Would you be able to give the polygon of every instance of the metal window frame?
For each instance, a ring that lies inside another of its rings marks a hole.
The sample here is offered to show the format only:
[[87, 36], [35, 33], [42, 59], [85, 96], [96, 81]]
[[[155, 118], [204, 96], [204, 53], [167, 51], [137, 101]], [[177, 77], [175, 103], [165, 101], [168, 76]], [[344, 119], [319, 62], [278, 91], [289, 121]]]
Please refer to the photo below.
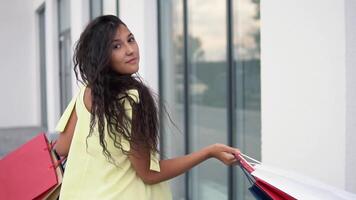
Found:
[[[161, 37], [161, 32], [162, 28], [161, 21], [161, 4], [160, 0], [157, 0], [157, 32], [158, 52], [158, 77], [158, 81], [159, 99], [159, 115], [160, 125], [162, 128], [163, 116], [162, 112], [163, 108], [163, 104], [162, 101], [163, 101], [161, 97], [163, 93], [163, 82], [162, 78], [163, 76], [162, 71], [163, 67], [162, 66], [163, 60], [161, 54], [162, 56], [162, 49], [161, 44], [162, 46]], [[164, 140], [164, 136], [162, 133], [159, 138], [160, 148], [161, 146], [160, 151], [161, 155], [164, 155], [165, 153], [164, 149], [165, 145]], [[163, 128], [159, 129], [162, 130], [162, 129]]]
[[[184, 125], [185, 133], [184, 131], [185, 150], [185, 154], [189, 154], [191, 150], [190, 146], [191, 146], [189, 135], [190, 135], [190, 116], [189, 112], [190, 108], [190, 101], [189, 80], [189, 75], [190, 63], [189, 50], [188, 43], [189, 45], [188, 37], [189, 39], [188, 18], [188, 0], [183, 0], [183, 25], [184, 51], [184, 86]], [[191, 172], [189, 171], [185, 173], [185, 196], [187, 200], [191, 199], [192, 195], [190, 178], [191, 174]]]
[[[46, 63], [42, 63], [40, 58], [39, 66], [40, 78], [41, 100], [40, 98], [41, 106], [41, 125], [46, 131], [48, 128], [48, 124], [47, 105], [47, 97], [46, 70]], [[36, 15], [38, 22], [37, 29], [38, 27], [38, 32], [37, 36], [39, 41], [38, 45], [40, 57], [41, 56], [44, 56], [44, 62], [46, 58], [45, 51], [46, 53], [46, 42], [45, 38], [46, 37], [41, 37], [41, 25], [40, 18], [42, 13], [45, 21], [46, 10], [46, 6], [44, 1], [38, 8], [36, 11]], [[40, 51], [42, 41], [44, 46], [43, 52]], [[45, 27], [45, 23], [44, 26], [44, 36], [46, 35]], [[44, 55], [41, 55], [41, 53], [44, 53]], [[41, 65], [44, 64], [44, 66]]]
[[116, 0], [116, 15], [118, 18], [120, 13], [119, 10], [120, 6], [119, 5], [120, 1], [118, 0]]
[[[235, 108], [236, 96], [236, 69], [234, 66], [234, 57], [233, 34], [233, 0], [226, 0], [227, 17], [227, 60], [228, 66], [227, 89], [228, 89], [227, 96], [227, 119], [228, 125], [227, 123], [228, 133], [228, 142], [229, 146], [236, 146], [236, 138], [234, 133], [236, 133], [236, 115], [235, 111], [236, 107]], [[237, 185], [236, 176], [236, 167], [230, 166], [228, 170], [228, 199], [231, 200], [237, 199], [237, 195], [234, 189]]]

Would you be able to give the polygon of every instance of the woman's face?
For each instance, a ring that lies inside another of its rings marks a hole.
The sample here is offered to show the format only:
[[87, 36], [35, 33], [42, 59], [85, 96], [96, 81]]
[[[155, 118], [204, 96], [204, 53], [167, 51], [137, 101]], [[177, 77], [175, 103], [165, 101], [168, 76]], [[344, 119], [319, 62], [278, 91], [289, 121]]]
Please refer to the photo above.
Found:
[[114, 71], [118, 72], [119, 74], [130, 75], [137, 72], [139, 68], [139, 49], [135, 39], [133, 35], [128, 29], [127, 27], [123, 25], [119, 25], [119, 26], [114, 37], [114, 40], [112, 44], [112, 48], [113, 48], [111, 56], [111, 67], [112, 65]]

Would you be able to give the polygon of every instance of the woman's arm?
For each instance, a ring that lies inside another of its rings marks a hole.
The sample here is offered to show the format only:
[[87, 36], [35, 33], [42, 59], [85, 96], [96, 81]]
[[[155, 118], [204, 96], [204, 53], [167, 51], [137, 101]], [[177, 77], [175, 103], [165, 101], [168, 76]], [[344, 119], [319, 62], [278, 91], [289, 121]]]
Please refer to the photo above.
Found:
[[[55, 147], [56, 152], [61, 156], [66, 156], [68, 155], [73, 136], [77, 121], [77, 117], [75, 105], [74, 105], [69, 119], [64, 130], [59, 134], [59, 138], [57, 140]], [[89, 110], [91, 110], [92, 103], [91, 100], [91, 92], [90, 88], [86, 88], [84, 92], [84, 101], [85, 107]]]
[[64, 131], [60, 133], [56, 143], [55, 147], [54, 147], [58, 155], [67, 157], [68, 154], [70, 146], [73, 136], [75, 128], [77, 121], [77, 116], [74, 108], [69, 119]]
[[138, 175], [145, 183], [150, 184], [155, 184], [164, 181], [168, 180], [184, 173], [200, 163], [212, 157], [216, 158], [222, 162], [227, 165], [231, 165], [237, 163], [234, 154], [239, 153], [239, 150], [222, 144], [214, 144], [193, 153], [183, 156], [171, 159], [166, 160], [162, 160], [159, 162], [160, 166], [160, 172], [153, 171], [149, 169], [150, 159], [149, 151], [142, 150], [138, 150], [134, 148], [130, 150], [129, 158], [135, 170]]

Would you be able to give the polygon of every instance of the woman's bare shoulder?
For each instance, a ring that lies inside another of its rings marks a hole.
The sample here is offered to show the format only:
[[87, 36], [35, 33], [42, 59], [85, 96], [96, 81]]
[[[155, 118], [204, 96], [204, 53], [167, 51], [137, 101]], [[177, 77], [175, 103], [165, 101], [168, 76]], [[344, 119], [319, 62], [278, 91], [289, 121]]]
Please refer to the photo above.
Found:
[[85, 87], [84, 94], [84, 104], [88, 111], [90, 111], [92, 106], [92, 102], [91, 89], [89, 87]]

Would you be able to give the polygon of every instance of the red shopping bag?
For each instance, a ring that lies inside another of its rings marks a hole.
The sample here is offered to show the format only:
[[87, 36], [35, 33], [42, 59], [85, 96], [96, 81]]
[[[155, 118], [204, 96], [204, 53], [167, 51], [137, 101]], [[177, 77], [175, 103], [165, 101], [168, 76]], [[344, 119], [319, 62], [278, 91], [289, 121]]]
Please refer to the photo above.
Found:
[[27, 199], [57, 199], [59, 195], [59, 191], [63, 173], [62, 169], [58, 166], [60, 162], [57, 158], [52, 150], [52, 145], [48, 141], [44, 133], [42, 133], [37, 136], [17, 149], [10, 153], [0, 160], [0, 199], [22, 200]]
[[241, 168], [245, 174], [252, 186], [249, 190], [251, 191], [256, 198], [257, 199], [279, 200], [295, 200], [295, 198], [285, 192], [274, 186], [262, 179], [254, 176], [253, 173], [255, 170], [254, 166], [252, 165], [248, 162], [242, 157], [242, 154], [237, 154], [235, 156], [239, 162]]
[[265, 192], [271, 199], [276, 200], [295, 200], [295, 198], [294, 198], [277, 188], [264, 181], [260, 179], [256, 178], [255, 182], [256, 186]]

